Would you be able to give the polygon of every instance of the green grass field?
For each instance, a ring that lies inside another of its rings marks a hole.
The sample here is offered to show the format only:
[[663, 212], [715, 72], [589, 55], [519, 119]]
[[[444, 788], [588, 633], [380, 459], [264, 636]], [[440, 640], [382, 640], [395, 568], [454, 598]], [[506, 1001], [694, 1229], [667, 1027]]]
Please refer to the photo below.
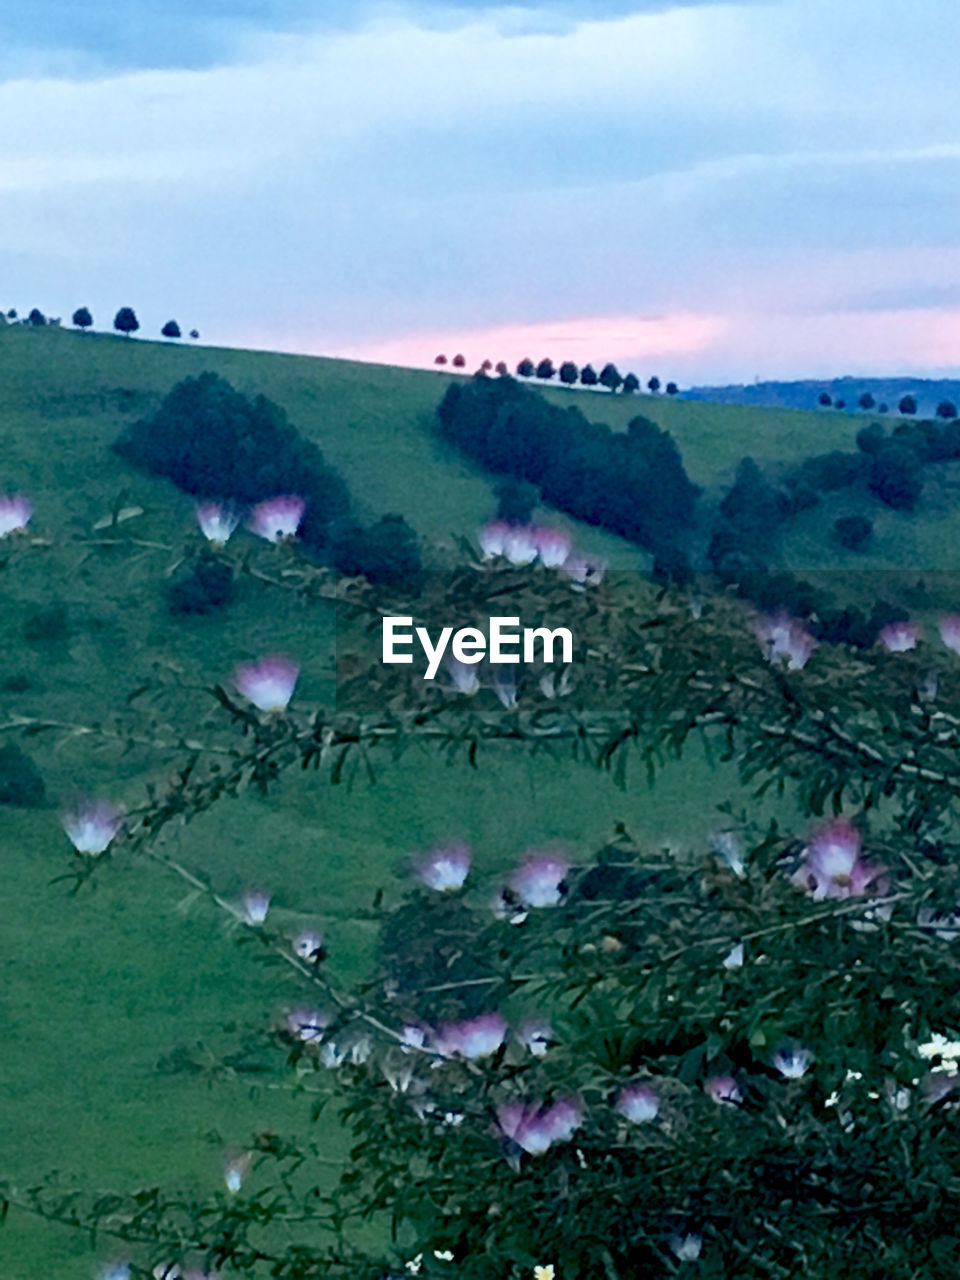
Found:
[[[124, 423], [154, 407], [177, 379], [212, 368], [247, 393], [261, 392], [285, 406], [296, 427], [319, 442], [367, 514], [398, 511], [433, 543], [473, 533], [493, 512], [491, 481], [436, 444], [430, 418], [449, 375], [327, 360], [158, 344], [101, 336], [12, 328], [0, 332], [0, 489], [23, 489], [35, 501], [34, 531], [51, 545], [17, 550], [0, 570], [4, 662], [0, 678], [0, 722], [12, 712], [83, 724], [131, 717], [125, 695], [146, 682], [160, 690], [144, 699], [144, 735], [217, 720], [207, 689], [239, 660], [274, 648], [294, 653], [305, 667], [297, 695], [306, 704], [330, 696], [334, 629], [330, 609], [247, 579], [225, 615], [174, 620], [160, 596], [163, 580], [195, 535], [190, 500], [167, 484], [125, 468], [108, 450]], [[300, 1123], [307, 1103], [274, 1086], [251, 1098], [248, 1083], [158, 1071], [158, 1060], [179, 1046], [231, 1044], [231, 1027], [261, 1029], [296, 993], [288, 978], [252, 963], [211, 905], [189, 899], [184, 884], [146, 863], [117, 861], [75, 899], [51, 880], [69, 867], [70, 851], [55, 811], [74, 791], [96, 791], [136, 804], [146, 777], [162, 774], [172, 760], [141, 745], [128, 750], [65, 731], [24, 743], [45, 774], [51, 807], [40, 810], [0, 809], [0, 847], [9, 902], [1, 935], [3, 1053], [0, 1057], [0, 1173], [23, 1185], [52, 1169], [79, 1185], [114, 1190], [156, 1183], [219, 1189], [221, 1143], [241, 1144], [258, 1126], [282, 1130]], [[378, 782], [338, 788], [312, 774], [287, 780], [269, 797], [230, 801], [177, 836], [170, 847], [186, 864], [203, 868], [228, 895], [259, 883], [273, 888], [281, 919], [321, 921], [338, 971], [359, 974], [369, 962], [372, 933], [363, 911], [406, 854], [448, 837], [469, 838], [480, 874], [493, 877], [529, 845], [558, 840], [582, 856], [598, 845], [618, 820], [645, 842], [699, 850], [715, 822], [715, 805], [736, 791], [735, 778], [695, 753], [665, 771], [652, 792], [638, 776], [627, 793], [582, 766], [541, 760], [490, 761], [474, 774], [418, 754], [386, 768]], [[545, 394], [619, 428], [642, 411], [674, 434], [693, 479], [707, 487], [725, 483], [744, 453], [772, 463], [852, 444], [857, 418], [617, 397], [551, 388]], [[2, 1280], [84, 1280], [111, 1250], [12, 1213], [0, 1233]], [[120, 551], [96, 546], [94, 526], [122, 495], [145, 512], [123, 527], [140, 544]], [[876, 551], [902, 566], [910, 535], [928, 555], [934, 534], [891, 514]], [[630, 566], [644, 563], [636, 549], [591, 529], [577, 529], [578, 542]], [[30, 619], [59, 602], [66, 608], [66, 635], [27, 640]], [[794, 532], [791, 555], [824, 558], [834, 553], [812, 521]], [[323, 1136], [334, 1161], [342, 1150], [342, 1137], [333, 1127]], [[262, 564], [284, 553], [264, 546]]]

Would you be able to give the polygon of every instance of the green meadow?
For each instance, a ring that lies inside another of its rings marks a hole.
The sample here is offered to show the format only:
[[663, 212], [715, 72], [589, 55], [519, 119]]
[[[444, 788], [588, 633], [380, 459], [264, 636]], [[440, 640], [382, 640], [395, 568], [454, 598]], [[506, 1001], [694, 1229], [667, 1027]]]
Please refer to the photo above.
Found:
[[[0, 724], [17, 714], [57, 721], [61, 727], [22, 742], [44, 774], [49, 800], [43, 809], [0, 808], [0, 850], [5, 901], [0, 937], [0, 1175], [23, 1187], [55, 1169], [65, 1185], [117, 1190], [159, 1183], [210, 1192], [222, 1189], [221, 1152], [259, 1130], [301, 1127], [309, 1104], [278, 1071], [213, 1080], [204, 1072], [167, 1070], [172, 1055], [189, 1049], [201, 1063], [259, 1034], [298, 996], [293, 979], [253, 962], [222, 914], [181, 881], [145, 860], [117, 858], [75, 897], [57, 877], [69, 870], [71, 853], [56, 810], [76, 792], [94, 792], [136, 805], [149, 778], [164, 778], [177, 756], [157, 745], [187, 727], [201, 737], [222, 721], [209, 691], [241, 659], [280, 649], [303, 663], [297, 701], [308, 706], [332, 696], [334, 626], [330, 607], [247, 577], [225, 613], [173, 618], [163, 598], [164, 582], [197, 535], [190, 499], [169, 484], [131, 471], [108, 448], [126, 423], [154, 409], [176, 380], [209, 369], [226, 376], [239, 390], [275, 399], [344, 475], [364, 515], [399, 512], [434, 546], [472, 535], [495, 510], [491, 480], [437, 443], [430, 421], [449, 374], [302, 357], [157, 344], [108, 336], [11, 327], [0, 333], [0, 489], [23, 490], [33, 499], [35, 544], [0, 555]], [[232, 800], [165, 841], [165, 850], [208, 875], [227, 898], [261, 884], [273, 892], [277, 920], [323, 927], [335, 971], [350, 978], [368, 970], [374, 938], [368, 910], [377, 888], [392, 884], [406, 855], [439, 841], [465, 837], [474, 848], [478, 875], [494, 880], [525, 847], [557, 842], [585, 857], [622, 821], [637, 839], [701, 852], [725, 797], [747, 803], [729, 767], [713, 766], [695, 749], [648, 788], [638, 772], [626, 792], [583, 765], [527, 758], [489, 759], [474, 773], [422, 753], [385, 766], [377, 778], [334, 787], [319, 774], [289, 776], [268, 796]], [[621, 429], [640, 411], [674, 434], [691, 477], [711, 493], [728, 483], [745, 453], [771, 465], [852, 444], [862, 418], [606, 395], [551, 386], [544, 394]], [[947, 567], [941, 548], [959, 545], [947, 471], [932, 486], [934, 501], [913, 519], [869, 505], [878, 527], [874, 550], [857, 558], [832, 546], [822, 514], [807, 513], [792, 530], [784, 557], [803, 569]], [[12, 1211], [0, 1234], [2, 1280], [85, 1280], [121, 1247], [90, 1241]], [[628, 567], [647, 561], [635, 548], [589, 528], [576, 529], [578, 544]], [[325, 1116], [319, 1134], [333, 1171], [345, 1154], [343, 1134]], [[111, 547], [103, 519], [120, 507], [143, 508], [119, 527], [125, 544]], [[258, 547], [256, 564], [267, 576], [283, 567], [284, 548]], [[117, 730], [115, 740], [82, 731], [91, 724]], [[839, 515], [868, 500], [849, 497]]]

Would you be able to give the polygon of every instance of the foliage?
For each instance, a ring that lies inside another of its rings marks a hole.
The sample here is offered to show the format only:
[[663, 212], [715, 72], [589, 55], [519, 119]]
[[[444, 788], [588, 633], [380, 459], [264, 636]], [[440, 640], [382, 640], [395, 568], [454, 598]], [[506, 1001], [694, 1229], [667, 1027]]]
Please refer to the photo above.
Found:
[[914, 415], [917, 411], [917, 403], [916, 398], [912, 395], [908, 394], [903, 396], [899, 402], [898, 407], [899, 412], [904, 415]]
[[578, 381], [580, 374], [578, 367], [573, 361], [564, 361], [559, 368], [559, 380], [566, 385], [573, 385]]
[[592, 365], [589, 363], [582, 368], [580, 375], [580, 381], [582, 386], [596, 386], [599, 380], [597, 374]]
[[833, 525], [834, 533], [839, 543], [847, 549], [856, 550], [861, 550], [873, 533], [873, 526], [871, 521], [866, 517], [859, 515], [854, 515], [838, 518]]
[[15, 743], [10, 742], [0, 745], [0, 805], [28, 807], [40, 807], [45, 799], [45, 786], [43, 778], [33, 761]]
[[171, 390], [156, 413], [127, 427], [113, 447], [123, 459], [145, 470], [165, 476], [191, 494], [249, 505], [279, 494], [296, 494], [308, 503], [300, 534], [307, 546], [317, 549], [325, 547], [331, 522], [348, 514], [349, 498], [344, 480], [327, 464], [318, 446], [300, 436], [280, 407], [262, 395], [248, 399], [215, 373], [205, 373], [182, 381]]
[[364, 575], [371, 583], [415, 589], [422, 567], [420, 547], [416, 534], [400, 515], [386, 515], [374, 524], [366, 528], [354, 521], [344, 520], [333, 527], [331, 534], [331, 557], [335, 568], [348, 575]]
[[476, 379], [464, 386], [450, 386], [437, 411], [441, 434], [490, 470], [535, 484], [542, 492], [543, 500], [585, 521], [612, 530], [645, 546], [658, 548], [681, 541], [693, 514], [697, 491], [685, 473], [679, 453], [670, 435], [642, 417], [633, 419], [625, 436], [591, 423], [574, 407], [562, 411], [511, 378], [494, 380]]
[[164, 324], [161, 330], [162, 336], [172, 339], [178, 339], [182, 336], [180, 326], [176, 320], [171, 319]]
[[874, 456], [868, 476], [868, 487], [885, 503], [894, 509], [912, 511], [919, 500], [922, 491], [923, 483], [916, 454], [904, 445], [897, 443], [892, 443]]
[[614, 363], [607, 363], [603, 367], [599, 375], [599, 383], [612, 392], [616, 392], [622, 382], [622, 378]]
[[41, 312], [39, 308], [33, 307], [28, 315], [27, 322], [34, 327], [41, 327], [46, 326], [47, 322], [45, 315]]
[[170, 611], [174, 614], [208, 614], [226, 606], [232, 598], [234, 581], [233, 572], [229, 564], [213, 555], [203, 555], [181, 569], [168, 585], [167, 595]]
[[517, 376], [523, 378], [529, 378], [533, 376], [535, 371], [535, 367], [533, 361], [528, 357], [520, 360], [517, 366]]
[[497, 485], [495, 491], [497, 499], [497, 519], [509, 524], [522, 525], [529, 524], [533, 513], [540, 501], [540, 495], [537, 487], [525, 481], [508, 479]]
[[556, 372], [553, 362], [548, 358], [544, 358], [536, 365], [535, 375], [538, 379], [545, 380], [549, 380], [553, 378]]
[[86, 307], [81, 307], [74, 311], [72, 318], [72, 324], [82, 330], [93, 326], [93, 318], [90, 310]]
[[113, 324], [114, 329], [128, 337], [140, 328], [139, 322], [132, 307], [124, 306], [119, 309], [114, 319]]

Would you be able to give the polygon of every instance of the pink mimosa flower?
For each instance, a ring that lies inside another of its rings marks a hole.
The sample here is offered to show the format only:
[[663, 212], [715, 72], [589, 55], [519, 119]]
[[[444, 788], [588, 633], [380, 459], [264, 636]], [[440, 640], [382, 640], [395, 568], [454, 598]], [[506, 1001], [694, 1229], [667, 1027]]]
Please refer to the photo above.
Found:
[[800, 1046], [787, 1046], [778, 1051], [773, 1058], [773, 1067], [786, 1079], [798, 1079], [802, 1078], [814, 1060], [814, 1056], [810, 1050]]
[[196, 505], [196, 517], [201, 531], [206, 539], [215, 546], [223, 546], [227, 543], [239, 524], [239, 515], [231, 508], [217, 502], [207, 502]]
[[939, 625], [939, 632], [944, 645], [956, 653], [960, 653], [960, 615], [954, 614], [943, 617]]
[[282, 655], [276, 654], [265, 657], [257, 662], [237, 664], [233, 674], [233, 683], [240, 693], [261, 711], [277, 713], [284, 711], [291, 700], [299, 675], [300, 668], [296, 663]]
[[268, 915], [270, 903], [270, 895], [260, 890], [253, 890], [244, 895], [242, 904], [247, 923], [254, 926], [263, 924]]
[[908, 621], [891, 622], [880, 630], [878, 638], [879, 642], [891, 653], [899, 653], [913, 650], [917, 645], [920, 635], [919, 627], [915, 624]]
[[510, 881], [510, 887], [525, 906], [536, 908], [557, 906], [565, 893], [565, 879], [569, 871], [569, 862], [561, 855], [547, 852], [541, 853], [534, 852], [527, 856], [522, 864], [513, 874]]
[[275, 543], [296, 536], [304, 515], [306, 504], [302, 498], [294, 495], [279, 495], [256, 504], [251, 510], [248, 521], [248, 526], [252, 532], [268, 541]]
[[518, 566], [529, 564], [536, 559], [538, 552], [531, 528], [524, 526], [510, 526], [505, 538], [503, 553], [512, 564]]
[[583, 1106], [577, 1098], [565, 1098], [557, 1101], [548, 1109], [544, 1118], [553, 1141], [560, 1142], [568, 1140], [583, 1123]]
[[550, 1124], [546, 1121], [546, 1111], [538, 1104], [518, 1101], [500, 1105], [497, 1109], [497, 1117], [499, 1128], [506, 1138], [531, 1155], [542, 1154], [551, 1146], [554, 1140]]
[[25, 530], [32, 516], [32, 505], [27, 496], [20, 494], [0, 495], [0, 538]]
[[314, 1009], [295, 1009], [288, 1016], [286, 1022], [286, 1029], [294, 1036], [302, 1041], [315, 1043], [321, 1039], [331, 1021], [331, 1017], [326, 1011]]
[[708, 1096], [717, 1104], [738, 1105], [742, 1100], [743, 1094], [736, 1080], [730, 1075], [709, 1076], [704, 1083], [704, 1089]]
[[504, 555], [507, 538], [510, 532], [510, 526], [504, 522], [497, 521], [485, 525], [480, 531], [479, 540], [484, 559], [492, 559]]
[[82, 799], [61, 815], [62, 824], [77, 853], [92, 856], [100, 855], [106, 850], [120, 831], [123, 820], [123, 810], [107, 802], [90, 799]]
[[468, 845], [460, 843], [444, 848], [438, 848], [430, 851], [419, 860], [416, 866], [416, 874], [428, 887], [440, 892], [458, 891], [465, 882], [471, 866], [472, 856]]
[[628, 1085], [620, 1091], [615, 1108], [630, 1121], [637, 1124], [649, 1122], [656, 1118], [660, 1105], [658, 1096], [651, 1087], [642, 1084]]
[[600, 558], [577, 553], [571, 553], [562, 566], [562, 570], [571, 580], [572, 587], [577, 590], [583, 590], [588, 587], [598, 585], [603, 580], [606, 570], [606, 562]]
[[548, 528], [534, 528], [531, 533], [533, 543], [544, 566], [551, 568], [559, 568], [567, 561], [572, 549], [572, 540], [570, 536], [560, 529]]
[[507, 1032], [507, 1024], [499, 1013], [490, 1013], [443, 1027], [437, 1038], [436, 1050], [445, 1056], [451, 1056], [455, 1053], [472, 1060], [491, 1055], [497, 1051], [503, 1043]]
[[791, 618], [785, 611], [761, 616], [755, 621], [755, 633], [762, 646], [769, 662], [774, 663], [786, 658], [788, 667], [793, 670], [802, 669], [816, 648], [816, 640], [800, 620]]
[[840, 818], [825, 826], [804, 851], [804, 862], [793, 877], [793, 884], [810, 891], [815, 901], [830, 898], [845, 898], [864, 895], [868, 888], [883, 872], [883, 868], [863, 861], [860, 856], [861, 838], [859, 830], [845, 818]]

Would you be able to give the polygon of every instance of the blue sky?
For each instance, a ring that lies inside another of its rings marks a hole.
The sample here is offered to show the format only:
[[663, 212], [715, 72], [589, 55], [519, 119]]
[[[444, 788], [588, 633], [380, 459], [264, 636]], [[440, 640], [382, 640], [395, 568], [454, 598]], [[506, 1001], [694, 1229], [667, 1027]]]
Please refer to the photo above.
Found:
[[556, 0], [510, 6], [280, 0], [38, 0], [0, 12], [0, 305], [67, 315], [82, 302], [105, 324], [120, 304], [135, 305], [147, 335], [172, 316], [213, 342], [428, 364], [438, 350], [464, 349], [469, 361], [530, 356], [606, 360], [688, 383], [848, 373], [953, 373], [960, 362], [960, 82], [953, 64], [960, 26], [956, 0], [751, 0], [747, 3], [643, 3], [638, 0]]

